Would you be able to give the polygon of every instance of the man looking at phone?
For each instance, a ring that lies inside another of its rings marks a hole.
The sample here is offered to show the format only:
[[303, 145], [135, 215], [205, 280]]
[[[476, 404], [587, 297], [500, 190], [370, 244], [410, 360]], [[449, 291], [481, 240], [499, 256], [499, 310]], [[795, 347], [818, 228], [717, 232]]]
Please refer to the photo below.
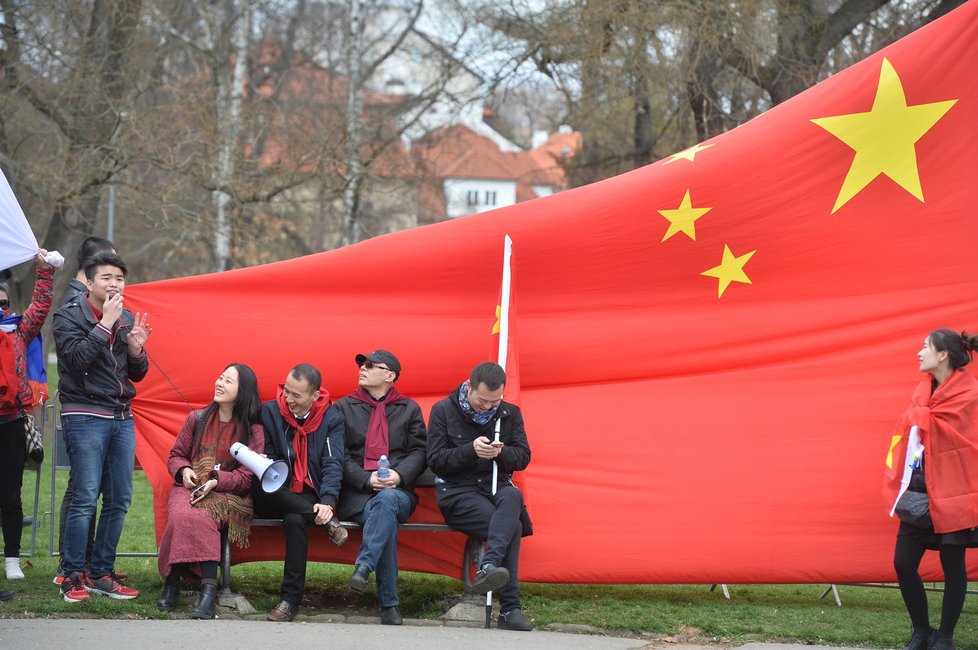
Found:
[[[53, 316], [53, 331], [57, 350], [63, 431], [71, 469], [72, 495], [63, 547], [65, 578], [61, 585], [62, 596], [66, 602], [79, 602], [89, 599], [89, 591], [117, 599], [131, 599], [139, 596], [139, 591], [120, 584], [113, 575], [117, 547], [132, 494], [132, 477], [135, 455], [135, 437], [130, 402], [136, 391], [132, 382], [139, 382], [147, 373], [149, 363], [143, 346], [152, 333], [146, 314], [134, 315], [122, 305], [127, 273], [125, 262], [115, 253], [101, 252], [84, 264], [88, 291], [67, 301]], [[104, 495], [91, 561], [91, 576], [86, 575], [86, 551], [89, 531], [100, 492]]]
[[[518, 562], [521, 537], [531, 533], [530, 522], [523, 506], [522, 494], [512, 481], [512, 473], [526, 468], [530, 460], [530, 452], [520, 408], [502, 400], [506, 378], [504, 369], [493, 362], [482, 362], [474, 368], [469, 378], [446, 398], [435, 404], [430, 413], [427, 444], [428, 465], [436, 475], [436, 500], [447, 524], [460, 532], [487, 541], [486, 552], [473, 584], [475, 591], [482, 593], [498, 590], [500, 603], [499, 628], [522, 631], [532, 631], [533, 625], [522, 613], [518, 584]], [[492, 490], [493, 462], [498, 465], [497, 490]], [[495, 436], [497, 421], [500, 427], [498, 441]]]

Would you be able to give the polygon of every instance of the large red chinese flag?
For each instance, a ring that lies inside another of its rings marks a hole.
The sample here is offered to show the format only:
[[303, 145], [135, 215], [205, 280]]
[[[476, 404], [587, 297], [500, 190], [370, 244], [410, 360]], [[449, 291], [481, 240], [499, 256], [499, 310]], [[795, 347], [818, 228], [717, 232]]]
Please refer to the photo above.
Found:
[[[487, 308], [499, 296], [500, 241], [509, 233], [518, 248], [521, 402], [534, 455], [525, 477], [532, 484], [535, 533], [522, 547], [521, 579], [564, 582], [822, 582], [891, 580], [895, 521], [888, 519], [879, 484], [893, 427], [918, 379], [916, 353], [926, 333], [941, 326], [978, 328], [978, 74], [978, 2], [973, 2], [729, 133], [629, 174], [533, 202], [378, 238], [328, 253], [246, 270], [131, 287], [130, 302], [151, 314], [155, 332], [147, 346], [177, 387], [195, 403], [204, 403], [223, 364], [236, 359], [255, 367], [267, 398], [292, 364], [308, 360], [321, 368], [332, 396], [354, 389], [353, 354], [382, 347], [394, 351], [404, 364], [399, 389], [427, 405], [451, 391], [486, 353]], [[140, 459], [155, 484], [161, 511], [166, 479], [161, 465], [187, 408], [155, 367], [141, 386], [136, 404]], [[461, 541], [430, 534], [404, 538], [403, 567], [456, 573]], [[940, 575], [929, 558], [928, 577]]]

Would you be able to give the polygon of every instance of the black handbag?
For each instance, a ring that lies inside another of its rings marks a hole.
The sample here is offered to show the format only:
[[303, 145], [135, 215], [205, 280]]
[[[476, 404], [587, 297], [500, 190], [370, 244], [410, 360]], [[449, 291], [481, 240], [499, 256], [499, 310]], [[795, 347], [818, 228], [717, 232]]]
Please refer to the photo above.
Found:
[[35, 426], [33, 414], [28, 414], [23, 419], [25, 430], [25, 436], [26, 450], [29, 462], [34, 467], [39, 467], [43, 462], [44, 458], [43, 437], [41, 431]]
[[932, 527], [932, 522], [930, 514], [928, 497], [927, 493], [908, 490], [901, 495], [895, 507], [895, 513], [900, 520], [914, 527], [926, 529]]

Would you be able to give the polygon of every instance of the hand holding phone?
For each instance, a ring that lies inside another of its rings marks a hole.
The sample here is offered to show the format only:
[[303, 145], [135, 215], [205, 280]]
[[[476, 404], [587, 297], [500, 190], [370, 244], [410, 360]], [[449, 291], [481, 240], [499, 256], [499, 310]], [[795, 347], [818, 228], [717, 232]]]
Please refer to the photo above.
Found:
[[205, 484], [202, 484], [195, 489], [194, 489], [191, 495], [191, 504], [195, 503], [205, 496]]

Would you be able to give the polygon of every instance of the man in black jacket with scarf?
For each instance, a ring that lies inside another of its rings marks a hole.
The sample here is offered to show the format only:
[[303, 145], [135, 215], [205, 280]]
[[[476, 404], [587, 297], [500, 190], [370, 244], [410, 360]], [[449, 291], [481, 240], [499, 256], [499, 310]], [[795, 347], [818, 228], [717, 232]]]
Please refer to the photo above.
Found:
[[[436, 499], [447, 525], [472, 537], [487, 540], [486, 552], [472, 586], [480, 594], [498, 590], [500, 602], [499, 628], [530, 632], [534, 628], [522, 612], [518, 584], [518, 562], [521, 537], [531, 533], [529, 519], [524, 510], [522, 494], [512, 481], [512, 473], [526, 468], [530, 460], [530, 452], [520, 408], [502, 400], [506, 378], [504, 369], [494, 362], [482, 362], [474, 368], [469, 378], [450, 395], [433, 406], [429, 420], [427, 455], [429, 466], [436, 475]], [[492, 492], [492, 462], [498, 465], [497, 490]], [[498, 421], [500, 428], [499, 441], [495, 441], [495, 428]]]
[[[398, 524], [406, 521], [419, 501], [411, 487], [426, 468], [425, 445], [426, 431], [421, 409], [417, 403], [401, 394], [393, 385], [401, 374], [401, 365], [393, 354], [385, 350], [377, 350], [367, 355], [358, 354], [354, 360], [359, 368], [357, 391], [335, 403], [344, 415], [346, 440], [342, 497], [339, 506], [340, 518], [353, 519], [363, 525], [363, 539], [348, 586], [356, 593], [364, 592], [370, 572], [376, 572], [382, 624], [402, 625], [397, 589], [397, 542]], [[390, 466], [390, 477], [378, 478], [377, 463], [382, 455], [387, 456]]]
[[[321, 387], [321, 373], [310, 364], [299, 364], [290, 371], [284, 384], [279, 386], [276, 399], [262, 404], [260, 419], [265, 431], [265, 455], [274, 460], [286, 460], [290, 467], [290, 482], [275, 493], [266, 496], [260, 489], [255, 491], [255, 509], [262, 516], [282, 516], [286, 543], [281, 602], [266, 616], [271, 621], [286, 622], [294, 619], [303, 596], [308, 552], [308, 525], [326, 526], [334, 517], [343, 474], [344, 422], [342, 414], [330, 405], [328, 395]], [[333, 542], [339, 545], [346, 541], [346, 531], [336, 524], [326, 528]]]

